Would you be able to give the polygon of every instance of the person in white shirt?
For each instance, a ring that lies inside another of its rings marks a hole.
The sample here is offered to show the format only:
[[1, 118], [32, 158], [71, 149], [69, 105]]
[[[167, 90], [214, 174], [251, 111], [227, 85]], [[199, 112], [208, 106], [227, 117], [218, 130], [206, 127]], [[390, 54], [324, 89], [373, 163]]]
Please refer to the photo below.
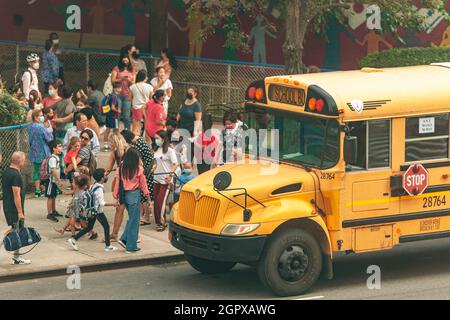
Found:
[[166, 219], [166, 206], [169, 193], [169, 188], [173, 183], [173, 174], [179, 165], [176, 153], [170, 146], [170, 142], [166, 131], [161, 130], [156, 133], [156, 144], [158, 147], [154, 155], [157, 162], [157, 166], [154, 175], [154, 186], [153, 190], [154, 198], [154, 214], [157, 226], [157, 231], [164, 231], [167, 226]]
[[39, 56], [35, 53], [31, 53], [31, 54], [27, 56], [28, 69], [24, 72], [21, 79], [23, 87], [22, 91], [27, 99], [30, 99], [30, 93], [33, 89], [38, 92], [41, 98], [41, 94], [39, 90], [39, 86], [37, 72], [40, 66], [39, 62], [40, 60]]
[[131, 86], [130, 90], [132, 94], [132, 131], [136, 136], [140, 136], [141, 132], [141, 124], [145, 117], [145, 108], [146, 103], [150, 100], [153, 94], [153, 86], [147, 83], [147, 72], [144, 70], [140, 70], [137, 74], [136, 79], [136, 83]]
[[87, 127], [87, 116], [77, 111], [74, 116], [75, 126], [67, 130], [66, 134], [63, 141], [64, 149], [66, 150], [72, 137], [80, 137], [81, 132], [86, 129], [92, 131], [93, 137], [90, 142], [90, 147], [93, 154], [97, 156], [100, 151], [100, 145], [99, 140], [97, 136], [93, 130]]
[[88, 219], [88, 226], [81, 231], [73, 237], [67, 240], [68, 242], [74, 250], [78, 251], [78, 247], [76, 241], [81, 238], [92, 230], [97, 220], [99, 221], [102, 226], [104, 230], [105, 244], [105, 251], [108, 252], [116, 251], [118, 249], [110, 244], [110, 229], [108, 221], [104, 213], [104, 206], [115, 206], [112, 204], [107, 204], [105, 200], [104, 191], [104, 185], [107, 181], [107, 178], [105, 176], [105, 169], [101, 168], [97, 168], [93, 173], [93, 177], [96, 182], [90, 187], [89, 192], [93, 194], [94, 198], [93, 208], [87, 208], [89, 216]]
[[168, 77], [166, 76], [166, 72], [164, 68], [165, 67], [158, 67], [156, 70], [157, 77], [156, 77], [151, 80], [151, 84], [153, 87], [153, 91], [155, 92], [158, 90], [164, 90], [166, 94], [165, 99], [163, 103], [163, 106], [167, 116], [168, 114], [168, 103], [172, 95], [173, 87], [172, 83]]

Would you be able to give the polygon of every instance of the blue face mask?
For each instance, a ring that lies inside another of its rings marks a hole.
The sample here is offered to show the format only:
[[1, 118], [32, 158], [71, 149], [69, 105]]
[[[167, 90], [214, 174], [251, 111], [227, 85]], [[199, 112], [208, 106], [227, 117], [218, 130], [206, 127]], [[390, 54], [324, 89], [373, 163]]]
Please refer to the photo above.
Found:
[[190, 175], [192, 172], [192, 170], [190, 169], [186, 169], [183, 171], [183, 175]]

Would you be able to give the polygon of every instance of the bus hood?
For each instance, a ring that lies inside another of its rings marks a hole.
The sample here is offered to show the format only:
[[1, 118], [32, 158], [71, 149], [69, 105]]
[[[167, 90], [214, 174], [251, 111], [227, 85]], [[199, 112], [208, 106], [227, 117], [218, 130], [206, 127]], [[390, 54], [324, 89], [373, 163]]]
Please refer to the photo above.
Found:
[[[305, 171], [304, 169], [284, 164], [274, 164], [270, 167], [262, 164], [233, 164], [219, 167], [209, 171], [197, 177], [184, 186], [184, 190], [194, 192], [197, 190], [213, 195], [213, 180], [216, 174], [222, 171], [226, 171], [230, 173], [232, 177], [232, 182], [229, 189], [242, 188], [246, 188], [249, 194], [260, 201], [264, 200], [271, 196], [276, 196], [286, 193], [299, 191], [304, 192], [314, 191], [314, 183], [312, 174]], [[228, 196], [232, 196], [243, 193], [243, 190], [239, 191], [228, 191], [222, 192]], [[293, 186], [299, 184], [301, 185], [300, 189]]]

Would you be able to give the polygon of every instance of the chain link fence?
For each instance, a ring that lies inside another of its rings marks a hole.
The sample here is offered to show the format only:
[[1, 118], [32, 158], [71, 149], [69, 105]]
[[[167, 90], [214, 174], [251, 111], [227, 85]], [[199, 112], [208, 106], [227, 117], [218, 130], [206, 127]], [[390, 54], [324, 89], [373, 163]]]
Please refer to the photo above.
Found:
[[[169, 113], [176, 113], [180, 105], [185, 100], [185, 89], [191, 85], [197, 86], [201, 93], [199, 99], [205, 110], [212, 112], [215, 117], [221, 117], [226, 108], [239, 109], [244, 98], [245, 90], [251, 82], [270, 76], [281, 75], [285, 71], [283, 66], [264, 66], [249, 64], [225, 62], [218, 60], [200, 59], [192, 60], [180, 57], [178, 61], [178, 68], [172, 72], [171, 79], [174, 86], [173, 94], [169, 104]], [[63, 48], [64, 73], [66, 82], [76, 90], [85, 86], [87, 80], [94, 80], [101, 89], [108, 75], [118, 63], [119, 52], [113, 51], [98, 51], [85, 49]], [[37, 46], [25, 43], [0, 42], [0, 73], [9, 86], [21, 78], [23, 71], [27, 68], [26, 57], [29, 53], [34, 52], [42, 56], [44, 46]], [[146, 62], [149, 73], [149, 78], [153, 77], [154, 70], [159, 58], [143, 54], [142, 59]], [[39, 84], [43, 86], [43, 81]]]
[[[22, 174], [24, 178], [25, 187], [27, 188], [28, 184], [32, 182], [32, 174], [33, 168], [31, 164], [28, 159], [29, 146], [28, 131], [28, 125], [19, 125], [21, 126], [5, 127], [0, 127], [0, 154], [2, 159], [0, 162], [0, 177], [2, 176], [4, 170], [10, 165], [12, 156], [15, 151], [23, 151], [26, 155], [27, 162], [24, 169], [22, 170]], [[3, 193], [2, 186], [2, 182], [0, 178], [0, 199], [2, 197]]]

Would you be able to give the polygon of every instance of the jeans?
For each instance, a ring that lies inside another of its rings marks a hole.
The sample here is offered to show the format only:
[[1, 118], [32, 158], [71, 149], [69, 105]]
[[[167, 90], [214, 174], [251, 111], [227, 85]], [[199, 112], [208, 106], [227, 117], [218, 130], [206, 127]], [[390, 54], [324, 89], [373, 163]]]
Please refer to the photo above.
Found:
[[122, 118], [124, 125], [125, 129], [130, 130], [131, 128], [131, 102], [127, 96], [123, 97], [120, 97], [121, 104], [122, 108]]
[[104, 230], [105, 243], [106, 247], [110, 247], [110, 231], [109, 224], [106, 217], [104, 213], [98, 213], [96, 216], [88, 219], [88, 226], [82, 230], [73, 237], [76, 241], [78, 240], [86, 234], [93, 230], [93, 228], [97, 220], [99, 221], [102, 226]]
[[128, 212], [129, 216], [125, 229], [121, 237], [121, 241], [125, 243], [127, 251], [133, 251], [137, 250], [137, 243], [139, 230], [140, 214], [140, 189], [132, 191], [125, 191], [125, 207]]

